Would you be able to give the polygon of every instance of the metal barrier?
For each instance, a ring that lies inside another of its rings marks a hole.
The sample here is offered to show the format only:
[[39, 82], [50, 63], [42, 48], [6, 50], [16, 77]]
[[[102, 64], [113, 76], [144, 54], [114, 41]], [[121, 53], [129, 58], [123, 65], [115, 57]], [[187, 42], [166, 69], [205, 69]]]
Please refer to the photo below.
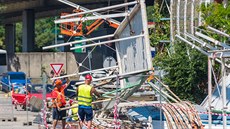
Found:
[[[12, 98], [10, 96], [10, 92], [7, 94], [2, 94], [0, 91], [0, 120], [1, 122], [10, 121], [15, 121], [17, 120], [15, 116], [14, 118], [14, 111], [13, 107], [14, 109], [12, 102]], [[1, 87], [1, 91], [2, 89], [2, 83], [4, 83], [0, 81]], [[10, 87], [9, 85], [5, 84], [6, 85], [9, 87]]]
[[1, 122], [10, 121], [16, 121], [16, 117], [14, 117], [14, 111], [11, 97], [5, 96], [3, 95], [5, 94], [0, 94], [0, 118]]

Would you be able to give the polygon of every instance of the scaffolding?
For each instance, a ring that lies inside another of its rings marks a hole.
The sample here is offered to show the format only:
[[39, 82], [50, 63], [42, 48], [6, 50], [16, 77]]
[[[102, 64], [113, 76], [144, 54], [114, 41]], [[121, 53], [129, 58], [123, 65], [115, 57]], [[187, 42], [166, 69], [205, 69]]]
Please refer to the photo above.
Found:
[[[212, 127], [212, 112], [213, 108], [215, 108], [212, 104], [213, 100], [212, 99], [212, 72], [213, 74], [212, 63], [214, 61], [216, 61], [221, 64], [221, 69], [222, 75], [221, 73], [222, 83], [222, 91], [220, 95], [219, 93], [220, 98], [220, 102], [222, 102], [222, 106], [223, 124], [223, 128], [226, 129], [227, 122], [226, 115], [226, 111], [230, 109], [227, 108], [226, 97], [226, 68], [230, 68], [228, 64], [226, 64], [226, 59], [224, 59], [229, 57], [230, 47], [228, 44], [219, 41], [205, 34], [204, 30], [198, 28], [198, 26], [201, 26], [204, 21], [202, 20], [201, 16], [201, 12], [193, 9], [198, 8], [200, 7], [202, 3], [206, 3], [204, 4], [210, 3], [210, 1], [194, 0], [186, 0], [182, 1], [179, 0], [175, 1], [171, 1], [171, 22], [171, 31], [173, 32], [177, 32], [172, 35], [171, 35], [173, 40], [175, 38], [185, 43], [199, 51], [208, 57], [208, 98], [202, 103], [208, 103], [208, 112], [209, 116], [208, 120], [209, 126], [208, 124], [209, 129], [213, 128]], [[229, 38], [229, 34], [227, 34], [217, 29], [207, 25], [207, 29], [222, 36]], [[215, 84], [218, 85], [218, 83]]]

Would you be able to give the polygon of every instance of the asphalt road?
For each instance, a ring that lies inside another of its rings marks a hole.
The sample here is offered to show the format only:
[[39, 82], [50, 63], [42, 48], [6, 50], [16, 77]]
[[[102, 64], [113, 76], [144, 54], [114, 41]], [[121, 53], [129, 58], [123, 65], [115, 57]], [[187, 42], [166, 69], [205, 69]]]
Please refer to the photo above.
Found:
[[[10, 97], [7, 97], [6, 93], [4, 93], [0, 91], [0, 128], [3, 129], [37, 129], [39, 128], [39, 124], [33, 123], [34, 119], [35, 121], [36, 116], [38, 116], [38, 112], [32, 112], [28, 111], [28, 115], [27, 116], [27, 111], [25, 111], [19, 107], [18, 108], [17, 110], [12, 106]], [[25, 124], [27, 123], [27, 119], [28, 117], [28, 122], [32, 122], [32, 125], [28, 125], [24, 125], [25, 122]], [[18, 120], [14, 121], [13, 121], [13, 117], [14, 117]], [[9, 121], [10, 120], [12, 121]]]

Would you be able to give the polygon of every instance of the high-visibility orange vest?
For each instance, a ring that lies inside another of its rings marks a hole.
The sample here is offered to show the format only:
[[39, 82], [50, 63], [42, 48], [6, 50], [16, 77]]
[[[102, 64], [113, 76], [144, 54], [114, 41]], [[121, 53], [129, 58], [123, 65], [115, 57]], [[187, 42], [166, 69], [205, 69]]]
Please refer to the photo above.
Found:
[[65, 87], [61, 87], [59, 91], [57, 87], [55, 87], [52, 94], [54, 95], [55, 99], [53, 99], [52, 103], [53, 101], [53, 107], [58, 107], [54, 104], [56, 103], [58, 106], [59, 107], [65, 106], [66, 104], [66, 102], [64, 92]]

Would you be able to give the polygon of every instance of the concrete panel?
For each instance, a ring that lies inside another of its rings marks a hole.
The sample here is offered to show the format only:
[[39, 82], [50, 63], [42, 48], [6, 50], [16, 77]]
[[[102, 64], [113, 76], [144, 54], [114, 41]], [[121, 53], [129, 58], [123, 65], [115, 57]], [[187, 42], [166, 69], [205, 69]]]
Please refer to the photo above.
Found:
[[30, 65], [29, 66], [29, 72], [28, 76], [32, 77], [30, 78], [35, 78], [39, 76], [40, 74], [41, 76], [41, 70], [42, 66], [41, 68], [42, 64], [40, 63], [42, 60], [42, 55], [39, 53], [30, 53], [29, 56]]
[[44, 67], [46, 72], [49, 74], [51, 70], [50, 64], [53, 63], [64, 63], [63, 69], [64, 68], [67, 74], [79, 73], [78, 68], [78, 67], [76, 63], [76, 59], [73, 53], [69, 52], [68, 53], [60, 52], [56, 53], [50, 52], [39, 53], [34, 52], [36, 53], [17, 53], [14, 55], [9, 55], [9, 66], [8, 70], [11, 71], [21, 71], [26, 73], [28, 77], [35, 78], [40, 78], [41, 76], [41, 71], [42, 67]]
[[8, 57], [8, 65], [7, 70], [10, 71], [19, 71], [21, 68], [20, 60], [18, 56], [14, 54], [9, 54]]
[[17, 53], [15, 57], [16, 60], [18, 60], [13, 63], [15, 64], [10, 64], [14, 67], [12, 67], [12, 71], [20, 71], [25, 72], [29, 77], [29, 65], [30, 65], [29, 61], [29, 57], [28, 53]]
[[66, 53], [67, 55], [67, 57], [66, 60], [67, 58], [66, 67], [67, 65], [66, 69], [66, 73], [69, 74], [78, 73], [79, 71], [76, 61], [75, 57], [73, 53], [69, 52], [70, 53]]
[[64, 69], [65, 69], [66, 72], [66, 69], [67, 65], [66, 67], [67, 54], [64, 52], [57, 52], [59, 53], [54, 53], [54, 58], [53, 63], [62, 63], [65, 65], [61, 68]]
[[42, 67], [44, 67], [47, 73], [50, 73], [51, 69], [50, 64], [51, 63], [55, 62], [53, 61], [54, 59], [54, 54], [52, 53], [47, 53], [49, 52], [45, 53], [41, 53], [42, 55], [42, 62], [41, 60]]

